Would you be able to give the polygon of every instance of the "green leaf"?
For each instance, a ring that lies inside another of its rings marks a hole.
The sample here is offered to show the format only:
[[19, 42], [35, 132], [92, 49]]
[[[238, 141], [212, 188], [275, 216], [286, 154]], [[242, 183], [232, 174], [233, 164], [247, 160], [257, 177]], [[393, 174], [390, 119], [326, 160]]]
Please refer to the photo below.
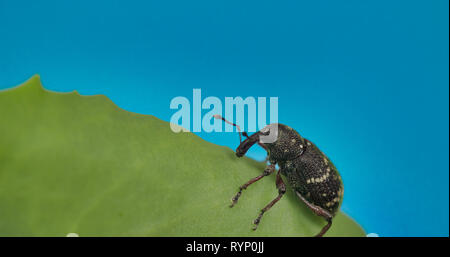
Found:
[[[104, 95], [80, 96], [77, 92], [67, 93], [57, 93], [44, 90], [37, 75], [16, 88], [0, 91], [0, 236], [65, 236], [71, 232], [83, 236], [313, 236], [325, 225], [325, 221], [311, 212], [290, 190], [263, 218], [257, 230], [252, 232], [252, 221], [257, 217], [259, 210], [276, 197], [275, 175], [265, 178], [245, 190], [237, 205], [229, 209], [230, 200], [241, 184], [261, 173], [266, 165], [248, 158], [237, 158], [231, 149], [207, 142], [192, 133], [173, 133], [167, 123], [153, 116], [136, 114], [120, 109]], [[344, 213], [338, 213], [327, 236], [365, 236], [364, 230]]]

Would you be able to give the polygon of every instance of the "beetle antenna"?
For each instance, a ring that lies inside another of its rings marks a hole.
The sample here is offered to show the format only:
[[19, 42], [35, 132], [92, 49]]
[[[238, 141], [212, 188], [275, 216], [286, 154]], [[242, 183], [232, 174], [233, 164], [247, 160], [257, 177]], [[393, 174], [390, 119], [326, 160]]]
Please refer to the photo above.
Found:
[[248, 138], [248, 134], [245, 132], [241, 132], [240, 127], [237, 125], [227, 120], [223, 117], [221, 115], [215, 114], [217, 115], [213, 115], [214, 118], [223, 120], [225, 122], [236, 127], [238, 131], [239, 135], [240, 143], [242, 143], [242, 141], [241, 134]]

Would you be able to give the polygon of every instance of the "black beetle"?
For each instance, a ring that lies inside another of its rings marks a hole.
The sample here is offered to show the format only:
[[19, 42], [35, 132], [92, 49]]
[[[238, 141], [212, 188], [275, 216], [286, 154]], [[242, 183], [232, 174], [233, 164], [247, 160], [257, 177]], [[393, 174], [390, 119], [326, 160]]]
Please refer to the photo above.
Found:
[[[300, 134], [290, 127], [279, 123], [273, 123], [265, 127], [259, 131], [249, 136], [245, 132], [241, 132], [246, 138], [236, 149], [236, 157], [242, 157], [256, 143], [262, 147], [267, 151], [270, 164], [267, 166], [262, 174], [250, 180], [239, 188], [239, 192], [233, 197], [231, 207], [236, 204], [244, 189], [262, 178], [271, 174], [275, 171], [275, 165], [278, 164], [279, 168], [276, 177], [276, 185], [279, 195], [262, 209], [259, 215], [254, 221], [255, 226], [253, 229], [255, 231], [264, 213], [268, 211], [275, 203], [279, 201], [286, 191], [286, 187], [280, 174], [284, 175], [297, 196], [317, 215], [326, 219], [327, 223], [316, 236], [320, 237], [324, 235], [332, 225], [332, 220], [339, 208], [343, 198], [343, 182], [336, 168], [333, 164], [313, 143], [299, 135]], [[262, 142], [261, 137], [270, 135], [274, 130], [276, 137], [273, 143], [266, 143]], [[241, 140], [241, 133], [239, 126], [228, 121], [219, 115], [213, 116], [237, 127]]]

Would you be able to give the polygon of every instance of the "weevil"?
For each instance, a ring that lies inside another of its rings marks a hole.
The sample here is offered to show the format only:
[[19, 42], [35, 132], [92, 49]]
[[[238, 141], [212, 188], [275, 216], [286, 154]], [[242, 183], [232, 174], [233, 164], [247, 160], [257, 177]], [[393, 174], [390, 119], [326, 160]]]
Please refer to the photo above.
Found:
[[[214, 117], [222, 120], [238, 128], [240, 143], [236, 150], [236, 157], [243, 157], [253, 145], [257, 144], [264, 148], [267, 152], [267, 159], [270, 164], [266, 167], [261, 175], [251, 179], [246, 183], [240, 186], [238, 192], [232, 199], [231, 208], [235, 205], [242, 194], [243, 190], [247, 189], [250, 185], [275, 172], [277, 163], [279, 168], [276, 174], [276, 187], [278, 191], [278, 196], [274, 199], [261, 210], [257, 218], [253, 222], [254, 226], [253, 230], [256, 230], [264, 214], [282, 198], [286, 191], [286, 186], [281, 176], [284, 176], [298, 198], [310, 209], [317, 215], [324, 218], [327, 223], [316, 236], [321, 237], [328, 231], [332, 224], [332, 219], [338, 211], [343, 198], [344, 189], [342, 180], [336, 168], [327, 156], [317, 147], [310, 141], [304, 138], [296, 131], [289, 126], [278, 123], [270, 124], [250, 136], [245, 132], [241, 132], [239, 126], [228, 121], [220, 115], [215, 115]], [[277, 131], [276, 138], [273, 143], [266, 143], [262, 142], [261, 137], [266, 136], [275, 130]], [[241, 134], [247, 138], [243, 142], [241, 138]]]

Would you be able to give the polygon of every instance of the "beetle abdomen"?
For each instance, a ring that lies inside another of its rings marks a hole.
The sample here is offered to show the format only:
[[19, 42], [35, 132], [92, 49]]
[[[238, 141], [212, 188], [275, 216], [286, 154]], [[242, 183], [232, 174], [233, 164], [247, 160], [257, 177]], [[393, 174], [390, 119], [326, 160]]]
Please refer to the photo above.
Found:
[[306, 148], [303, 154], [293, 160], [287, 161], [280, 166], [284, 175], [286, 176], [291, 186], [304, 197], [307, 201], [324, 209], [330, 212], [333, 216], [338, 210], [343, 198], [343, 185], [342, 180], [337, 170], [330, 160], [313, 144], [309, 141], [305, 139], [306, 144]]

